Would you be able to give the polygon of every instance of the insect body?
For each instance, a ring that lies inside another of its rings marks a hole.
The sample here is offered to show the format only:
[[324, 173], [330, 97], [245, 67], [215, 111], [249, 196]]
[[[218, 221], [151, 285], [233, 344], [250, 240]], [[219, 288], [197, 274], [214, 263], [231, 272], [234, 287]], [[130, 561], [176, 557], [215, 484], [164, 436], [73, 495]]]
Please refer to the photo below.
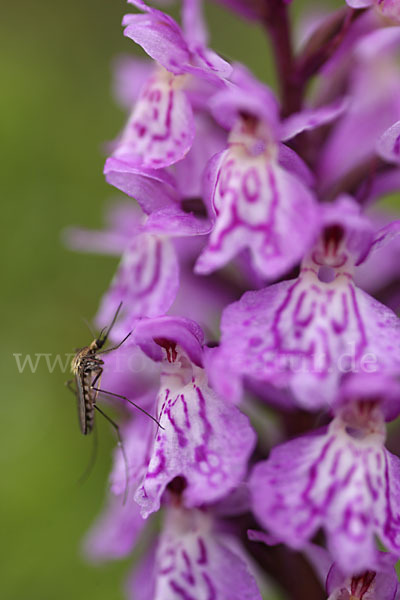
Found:
[[[76, 395], [78, 403], [78, 413], [81, 432], [85, 435], [89, 434], [93, 430], [95, 409], [100, 411], [96, 405], [97, 396], [100, 390], [95, 388], [95, 385], [102, 375], [104, 361], [98, 357], [99, 353], [109, 352], [121, 346], [131, 334], [129, 334], [116, 346], [105, 351], [102, 349], [107, 340], [112, 328], [115, 323], [122, 305], [121, 303], [118, 308], [111, 323], [106, 332], [102, 331], [99, 337], [92, 341], [90, 345], [78, 350], [71, 364], [71, 369], [74, 375], [75, 389], [71, 388], [72, 381], [68, 382], [69, 387], [73, 390]], [[103, 393], [110, 394], [104, 390]], [[116, 431], [118, 431], [117, 427], [115, 426]]]
[[[129, 403], [148, 416], [160, 427], [162, 427], [155, 418], [142, 408], [124, 396], [108, 391], [101, 389], [96, 385], [100, 380], [103, 370], [104, 361], [98, 356], [117, 349], [127, 340], [131, 333], [115, 346], [105, 350], [102, 349], [106, 342], [113, 326], [117, 319], [122, 304], [121, 302], [110, 325], [105, 332], [104, 328], [97, 339], [93, 340], [91, 344], [78, 350], [71, 363], [71, 369], [74, 376], [74, 380], [67, 381], [67, 385], [76, 396], [78, 404], [78, 414], [80, 427], [82, 434], [86, 435], [92, 432], [94, 427], [94, 417], [95, 411], [99, 412], [115, 429], [119, 444], [124, 458], [126, 473], [126, 482], [128, 481], [128, 464], [118, 425], [97, 405], [98, 394], [101, 394], [114, 397], [119, 398]], [[127, 483], [126, 483], [125, 500], [127, 492]], [[71, 386], [75, 382], [75, 388]]]
[[81, 432], [85, 435], [90, 433], [93, 429], [94, 421], [94, 415], [98, 391], [93, 389], [95, 382], [102, 374], [104, 361], [96, 356], [101, 346], [101, 338], [97, 338], [90, 345], [79, 350], [73, 359], [71, 365], [71, 369], [75, 377], [76, 394], [78, 402], [78, 413]]

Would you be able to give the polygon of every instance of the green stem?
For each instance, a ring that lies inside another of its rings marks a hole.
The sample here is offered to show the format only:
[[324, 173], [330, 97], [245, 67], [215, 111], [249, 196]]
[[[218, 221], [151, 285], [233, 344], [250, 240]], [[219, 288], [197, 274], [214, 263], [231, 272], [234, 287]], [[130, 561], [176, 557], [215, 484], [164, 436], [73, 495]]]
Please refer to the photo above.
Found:
[[287, 5], [283, 0], [266, 0], [266, 15], [264, 21], [267, 30], [274, 50], [278, 80], [279, 84], [283, 117], [300, 110], [302, 102], [303, 86], [301, 81], [298, 76], [294, 56], [291, 35], [291, 30]]

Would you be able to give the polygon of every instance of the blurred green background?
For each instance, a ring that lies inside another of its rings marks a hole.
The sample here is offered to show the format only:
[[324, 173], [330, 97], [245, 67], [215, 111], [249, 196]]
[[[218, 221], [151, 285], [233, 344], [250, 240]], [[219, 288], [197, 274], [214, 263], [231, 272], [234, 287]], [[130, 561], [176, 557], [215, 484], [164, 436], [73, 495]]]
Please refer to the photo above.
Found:
[[[95, 470], [84, 486], [75, 485], [90, 459], [91, 440], [79, 434], [74, 398], [63, 386], [67, 376], [58, 369], [51, 375], [42, 359], [36, 372], [19, 374], [13, 353], [67, 353], [91, 340], [81, 317], [92, 317], [115, 269], [116, 259], [67, 252], [59, 241], [62, 229], [72, 223], [94, 228], [102, 226], [102, 210], [113, 193], [102, 178], [103, 159], [102, 144], [116, 135], [125, 117], [114, 104], [110, 92], [112, 58], [119, 54], [136, 52], [133, 43], [123, 37], [120, 22], [127, 6], [120, 0], [68, 0], [64, 2], [23, 0], [3, 5], [0, 25], [2, 89], [0, 96], [0, 126], [2, 145], [2, 259], [1, 391], [0, 468], [1, 492], [0, 597], [7, 600], [122, 599], [122, 582], [131, 565], [129, 560], [96, 568], [85, 564], [80, 555], [80, 540], [101, 507], [107, 485], [113, 436], [106, 424], [99, 422], [100, 450]], [[275, 81], [263, 32], [211, 4], [207, 7], [214, 47], [228, 57], [245, 61], [260, 78]]]

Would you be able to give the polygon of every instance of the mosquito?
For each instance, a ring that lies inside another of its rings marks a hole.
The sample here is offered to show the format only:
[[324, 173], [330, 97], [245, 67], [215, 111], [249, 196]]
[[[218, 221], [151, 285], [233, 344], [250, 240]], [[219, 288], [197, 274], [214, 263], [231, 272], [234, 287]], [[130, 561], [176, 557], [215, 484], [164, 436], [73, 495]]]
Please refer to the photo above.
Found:
[[102, 389], [98, 387], [103, 371], [104, 361], [98, 356], [117, 350], [129, 338], [132, 332], [128, 333], [123, 340], [113, 347], [103, 350], [111, 331], [117, 319], [122, 306], [122, 301], [117, 309], [110, 325], [102, 330], [99, 336], [92, 341], [90, 345], [78, 349], [71, 363], [71, 370], [74, 375], [74, 379], [69, 380], [66, 384], [77, 398], [80, 429], [83, 435], [88, 435], [93, 431], [95, 411], [99, 412], [110, 424], [115, 430], [119, 446], [121, 450], [125, 466], [126, 482], [124, 496], [124, 504], [127, 497], [129, 471], [127, 457], [118, 424], [103, 411], [97, 404], [99, 394], [121, 399], [129, 403], [152, 419], [158, 427], [163, 428], [156, 418], [125, 396]]

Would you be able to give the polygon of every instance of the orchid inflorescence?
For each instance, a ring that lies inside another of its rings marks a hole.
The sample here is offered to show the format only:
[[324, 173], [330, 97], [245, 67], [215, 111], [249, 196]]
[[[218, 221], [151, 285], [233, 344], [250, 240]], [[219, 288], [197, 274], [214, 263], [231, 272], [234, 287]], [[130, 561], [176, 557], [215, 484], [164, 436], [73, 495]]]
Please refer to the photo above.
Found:
[[122, 256], [114, 278], [102, 301], [95, 321], [104, 328], [122, 302], [121, 314], [110, 335], [116, 343], [132, 332], [123, 345], [104, 357], [103, 386], [131, 399], [156, 417], [161, 427], [132, 407], [120, 427], [128, 464], [128, 499], [123, 503], [127, 475], [120, 447], [115, 452], [107, 507], [85, 541], [86, 554], [96, 561], [126, 557], [140, 541], [141, 554], [125, 587], [131, 600], [254, 600], [262, 598], [353, 600], [393, 600], [400, 597], [395, 565], [400, 556], [400, 458], [386, 448], [399, 452], [398, 425], [385, 426], [400, 414], [400, 321], [395, 312], [399, 307], [400, 224], [378, 202], [400, 189], [400, 0], [350, 0], [336, 11], [309, 12], [297, 25], [298, 49], [295, 53], [288, 0], [223, 0], [226, 7], [266, 29], [278, 75], [279, 97], [240, 63], [229, 63], [209, 48], [201, 0], [182, 0], [181, 27], [170, 15], [142, 0], [128, 0], [138, 11], [123, 17], [124, 34], [143, 48], [149, 58], [126, 57], [116, 62], [115, 93], [120, 104], [130, 112], [125, 127], [111, 146], [104, 170], [106, 181], [130, 198], [112, 207], [104, 232], [69, 229], [67, 239], [72, 248]]

